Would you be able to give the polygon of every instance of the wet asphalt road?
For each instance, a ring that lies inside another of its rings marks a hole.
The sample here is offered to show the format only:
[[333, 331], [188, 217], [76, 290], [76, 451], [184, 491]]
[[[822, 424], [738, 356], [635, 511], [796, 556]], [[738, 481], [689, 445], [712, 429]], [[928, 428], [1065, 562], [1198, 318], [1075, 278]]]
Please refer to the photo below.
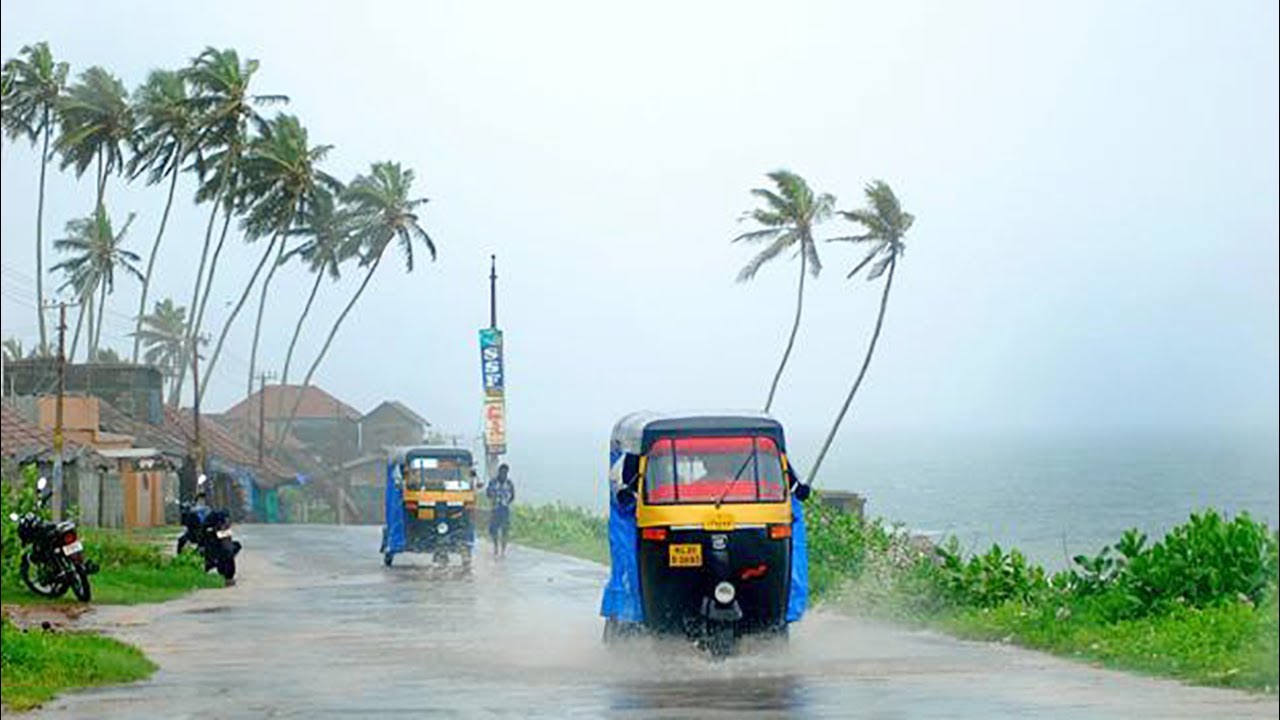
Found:
[[1125, 718], [1277, 717], [1277, 700], [1104, 671], [1005, 646], [961, 642], [929, 633], [911, 632], [827, 613], [812, 613], [794, 629], [790, 646], [744, 646], [742, 655], [718, 664], [679, 641], [640, 640], [625, 648], [605, 649], [600, 642], [599, 595], [607, 570], [593, 564], [517, 547], [499, 564], [481, 552], [470, 577], [437, 572], [418, 556], [400, 556], [394, 568], [383, 568], [378, 553], [378, 527], [244, 526], [241, 580], [238, 587], [201, 592], [173, 603], [141, 607], [102, 607], [86, 616], [88, 623], [141, 646], [162, 669], [143, 683], [65, 695], [34, 715], [38, 717], [136, 718], [301, 717], [741, 717], [988, 718], [992, 717]]

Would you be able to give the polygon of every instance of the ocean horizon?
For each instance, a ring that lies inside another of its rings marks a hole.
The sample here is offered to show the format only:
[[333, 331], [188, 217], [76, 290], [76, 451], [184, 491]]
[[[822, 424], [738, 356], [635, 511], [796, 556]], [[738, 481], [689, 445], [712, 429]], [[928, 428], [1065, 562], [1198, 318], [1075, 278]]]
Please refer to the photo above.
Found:
[[[1050, 569], [1065, 567], [1076, 554], [1097, 552], [1132, 527], [1156, 539], [1195, 512], [1212, 508], [1233, 516], [1244, 511], [1276, 528], [1280, 522], [1280, 440], [1274, 431], [1176, 431], [1116, 432], [976, 432], [959, 434], [922, 431], [850, 432], [838, 441], [817, 477], [817, 487], [855, 492], [866, 498], [866, 514], [938, 540], [953, 535], [968, 552], [984, 551], [994, 543], [1019, 550]], [[592, 434], [546, 433], [514, 443], [507, 458], [524, 502], [561, 502], [603, 512], [607, 506], [607, 431]], [[790, 454], [805, 473], [822, 436], [799, 432], [789, 436]]]

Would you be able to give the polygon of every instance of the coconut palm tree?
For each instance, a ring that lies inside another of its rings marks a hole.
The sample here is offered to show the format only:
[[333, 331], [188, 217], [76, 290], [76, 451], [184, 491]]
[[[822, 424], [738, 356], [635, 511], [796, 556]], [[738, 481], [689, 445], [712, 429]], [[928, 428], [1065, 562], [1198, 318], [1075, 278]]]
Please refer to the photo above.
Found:
[[192, 107], [185, 78], [181, 72], [169, 70], [155, 70], [150, 73], [146, 81], [134, 94], [134, 112], [138, 123], [128, 173], [132, 180], [145, 173], [149, 185], [159, 184], [168, 178], [168, 192], [158, 229], [149, 254], [141, 288], [131, 360], [137, 363], [143, 336], [141, 331], [148, 298], [148, 293], [157, 255], [165, 232], [173, 203], [176, 187], [183, 165], [191, 151], [195, 135], [197, 117]]
[[128, 93], [121, 81], [96, 65], [81, 73], [79, 81], [69, 87], [57, 103], [61, 131], [55, 142], [55, 148], [62, 156], [61, 169], [73, 168], [77, 178], [81, 177], [90, 165], [96, 164], [96, 199], [95, 212], [105, 213], [105, 195], [107, 178], [112, 174], [123, 171], [125, 164], [125, 148], [133, 140], [134, 130], [133, 110], [128, 101]]
[[11, 337], [3, 340], [3, 356], [6, 361], [22, 360], [25, 356], [21, 340], [15, 337]]
[[[100, 339], [107, 297], [115, 291], [114, 278], [117, 270], [141, 280], [143, 274], [136, 268], [141, 257], [121, 246], [135, 215], [131, 214], [119, 233], [114, 233], [109, 216], [104, 212], [97, 212], [91, 216], [70, 221], [66, 225], [67, 237], [54, 241], [54, 249], [72, 256], [53, 266], [52, 270], [63, 272], [68, 277], [63, 286], [75, 289], [82, 306], [72, 347], [72, 357], [80, 334], [80, 324], [87, 310], [89, 314], [88, 358], [94, 358]], [[93, 314], [96, 306], [97, 313], [96, 328]]]
[[[194, 159], [192, 166], [201, 181], [196, 197], [197, 202], [210, 202], [210, 211], [192, 292], [191, 317], [188, 326], [188, 353], [194, 338], [200, 337], [205, 312], [221, 254], [232, 219], [237, 210], [237, 189], [243, 156], [250, 141], [251, 130], [266, 124], [258, 111], [259, 106], [287, 102], [288, 98], [282, 95], [256, 95], [249, 92], [250, 84], [260, 65], [255, 59], [241, 60], [236, 50], [207, 47], [183, 73], [192, 94], [191, 107], [198, 118], [195, 139], [191, 149]], [[171, 402], [177, 405], [189, 363], [183, 362], [179, 370], [178, 391], [171, 394]], [[219, 211], [224, 216], [217, 244], [210, 258], [213, 230]]]
[[[343, 192], [343, 199], [351, 213], [352, 239], [359, 244], [361, 257], [360, 266], [366, 268], [363, 280], [333, 324], [319, 352], [308, 369], [302, 384], [303, 389], [309, 386], [314, 374], [326, 355], [339, 329], [369, 284], [384, 257], [386, 249], [394, 243], [401, 249], [407, 272], [413, 272], [415, 243], [421, 242], [434, 262], [436, 255], [436, 247], [427, 232], [420, 226], [418, 211], [429, 199], [411, 197], [414, 172], [395, 162], [384, 161], [372, 164], [369, 175], [356, 176]], [[304, 393], [299, 391], [284, 428], [275, 445], [276, 451], [289, 434]]]
[[332, 147], [327, 145], [309, 146], [306, 131], [296, 117], [281, 114], [262, 128], [261, 135], [253, 141], [243, 162], [240, 196], [246, 210], [243, 224], [249, 241], [271, 237], [263, 256], [222, 329], [201, 388], [202, 393], [213, 372], [230, 329], [253, 288], [259, 274], [274, 253], [276, 257], [262, 283], [249, 366], [248, 395], [252, 395], [257, 352], [263, 314], [271, 280], [283, 260], [286, 234], [302, 215], [309, 211], [318, 193], [339, 191], [342, 187], [338, 181], [317, 167]]
[[50, 144], [56, 122], [56, 106], [65, 86], [69, 68], [67, 63], [54, 61], [47, 43], [42, 42], [23, 47], [19, 52], [19, 57], [6, 61], [3, 67], [4, 89], [0, 117], [5, 134], [11, 139], [26, 137], [32, 144], [41, 143], [36, 226], [36, 277], [37, 307], [40, 349], [47, 348], [47, 331], [43, 310], [44, 303], [43, 286], [43, 216], [46, 174], [50, 151]]
[[[201, 184], [196, 196], [197, 202], [211, 202], [211, 208], [191, 305], [195, 314], [190, 330], [192, 337], [200, 332], [208, 296], [216, 269], [216, 257], [206, 270], [214, 223], [219, 209], [224, 216], [218, 251], [224, 241], [239, 196], [238, 185], [241, 174], [241, 162], [249, 144], [251, 130], [264, 128], [267, 123], [257, 110], [258, 106], [288, 102], [284, 95], [254, 95], [249, 92], [250, 82], [260, 67], [256, 59], [241, 60], [236, 50], [207, 47], [184, 73], [192, 92], [191, 106], [201, 119], [196, 135], [194, 168], [200, 176]], [[202, 277], [205, 286], [201, 292]]]
[[748, 211], [741, 219], [753, 221], [762, 227], [735, 237], [731, 242], [768, 243], [739, 273], [737, 280], [742, 283], [753, 279], [762, 266], [793, 247], [801, 260], [795, 317], [782, 358], [771, 384], [764, 408], [766, 413], [770, 410], [782, 375], [793, 348], [802, 314], [805, 280], [807, 273], [817, 277], [822, 267], [817, 253], [813, 231], [816, 226], [830, 217], [836, 199], [828, 194], [815, 194], [801, 176], [786, 170], [777, 170], [766, 175], [774, 183], [775, 189], [755, 188], [750, 193], [764, 201], [764, 206]]
[[352, 240], [352, 231], [349, 213], [338, 205], [333, 194], [321, 191], [309, 209], [300, 216], [299, 223], [291, 232], [306, 240], [285, 254], [286, 261], [295, 257], [307, 265], [308, 270], [315, 275], [315, 280], [291, 338], [282, 371], [280, 383], [287, 386], [292, 358], [305, 321], [309, 314], [323, 279], [327, 276], [335, 282], [340, 278], [341, 266], [348, 260], [358, 255], [359, 245]]
[[866, 274], [867, 281], [874, 281], [884, 274], [885, 278], [875, 326], [861, 367], [810, 471], [808, 482], [812, 484], [856, 393], [864, 379], [879, 338], [898, 260], [905, 252], [904, 237], [914, 223], [914, 216], [902, 210], [899, 202], [889, 185], [877, 179], [865, 187], [865, 194], [869, 204], [866, 208], [839, 212], [843, 217], [861, 226], [863, 230], [861, 234], [832, 240], [857, 243], [869, 247], [865, 255], [846, 276], [851, 279], [870, 264], [870, 269]]
[[177, 371], [185, 356], [187, 309], [176, 305], [170, 297], [155, 303], [153, 312], [142, 317], [142, 326], [135, 334], [135, 340], [140, 342], [145, 351], [142, 356], [145, 363], [158, 368], [169, 381], [171, 393], [176, 386]]

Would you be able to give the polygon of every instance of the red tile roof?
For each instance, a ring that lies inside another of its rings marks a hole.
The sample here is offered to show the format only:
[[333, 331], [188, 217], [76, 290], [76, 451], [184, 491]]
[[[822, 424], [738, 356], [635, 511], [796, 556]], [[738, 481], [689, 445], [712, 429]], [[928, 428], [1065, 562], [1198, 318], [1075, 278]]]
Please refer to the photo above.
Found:
[[[296, 473], [274, 459], [267, 457], [260, 468], [258, 464], [256, 448], [250, 447], [240, 442], [218, 423], [201, 418], [201, 441], [207, 457], [215, 457], [226, 463], [241, 467], [247, 470], [258, 472], [260, 484], [267, 487], [278, 485], [294, 478]], [[194, 437], [194, 419], [191, 411], [185, 409], [181, 410], [165, 407], [165, 424], [173, 428], [184, 437]]]
[[257, 421], [261, 399], [265, 393], [265, 417], [269, 420], [287, 420], [297, 401], [298, 406], [297, 418], [321, 418], [326, 419], [343, 418], [356, 421], [362, 414], [316, 386], [283, 385], [267, 385], [264, 390], [257, 392], [228, 409], [224, 414], [238, 420]]
[[[6, 403], [0, 403], [0, 455], [8, 457], [28, 456], [52, 451], [52, 431], [43, 430], [29, 421], [15, 408]], [[64, 451], [79, 450], [81, 446], [67, 439], [64, 443]]]

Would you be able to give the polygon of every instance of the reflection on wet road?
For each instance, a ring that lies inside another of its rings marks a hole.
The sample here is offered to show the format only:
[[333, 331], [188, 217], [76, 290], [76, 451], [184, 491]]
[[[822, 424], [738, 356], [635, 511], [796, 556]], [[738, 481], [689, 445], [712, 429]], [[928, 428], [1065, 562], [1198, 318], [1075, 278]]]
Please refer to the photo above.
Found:
[[1277, 701], [1101, 671], [1004, 646], [964, 643], [927, 633], [910, 632], [826, 613], [813, 613], [794, 629], [790, 645], [744, 643], [742, 656], [717, 664], [680, 641], [644, 639], [610, 650], [600, 643], [599, 595], [607, 570], [593, 564], [517, 547], [498, 563], [482, 547], [471, 574], [436, 571], [420, 556], [399, 556], [395, 567], [383, 568], [378, 553], [378, 527], [244, 526], [241, 584], [160, 606], [99, 608], [90, 621], [144, 648], [162, 669], [146, 683], [68, 695], [36, 714], [41, 717], [361, 717], [365, 716], [598, 717], [720, 717], [757, 716], [906, 718], [929, 717], [1277, 717]]

